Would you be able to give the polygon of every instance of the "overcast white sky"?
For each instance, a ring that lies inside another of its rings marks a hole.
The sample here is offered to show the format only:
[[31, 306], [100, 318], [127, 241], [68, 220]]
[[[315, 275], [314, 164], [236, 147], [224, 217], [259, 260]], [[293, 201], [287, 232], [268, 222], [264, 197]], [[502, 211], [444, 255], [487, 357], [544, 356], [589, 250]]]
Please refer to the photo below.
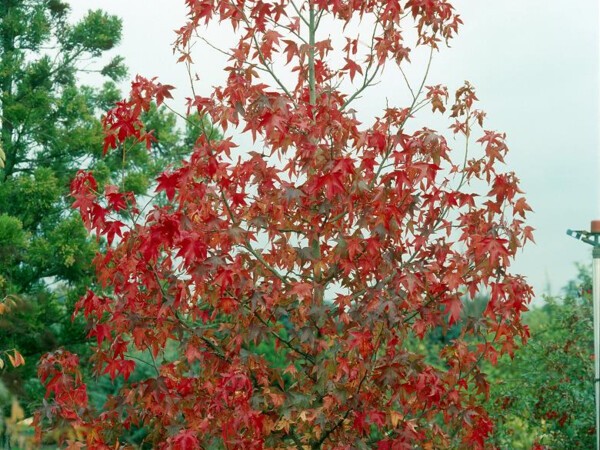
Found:
[[[459, 35], [448, 49], [435, 56], [428, 84], [442, 83], [453, 89], [467, 79], [476, 86], [481, 108], [488, 112], [486, 128], [507, 132], [510, 151], [507, 163], [518, 175], [529, 202], [534, 209], [529, 221], [537, 230], [535, 235], [537, 243], [526, 248], [513, 266], [513, 271], [524, 274], [533, 285], [538, 295], [544, 293], [548, 284], [555, 293], [576, 275], [575, 262], [591, 264], [591, 247], [566, 236], [566, 228], [588, 229], [591, 220], [600, 217], [599, 84], [599, 21], [598, 0], [580, 0], [573, 2], [558, 0], [458, 0], [454, 2], [465, 23]], [[79, 0], [71, 2], [74, 16], [79, 18], [89, 9], [101, 8], [122, 18], [124, 23], [124, 38], [118, 52], [125, 57], [131, 75], [158, 76], [163, 83], [182, 87], [181, 96], [188, 95], [186, 74], [182, 65], [176, 65], [170, 45], [174, 39], [173, 30], [184, 22], [183, 0]], [[202, 56], [195, 61], [201, 77], [200, 89], [207, 93], [210, 85], [216, 83], [223, 60], [212, 50], [200, 50]], [[362, 101], [361, 106], [374, 114], [380, 113], [384, 95], [391, 95], [387, 79], [379, 92]], [[213, 40], [217, 43], [227, 42], [227, 34], [215, 28]], [[413, 65], [416, 71], [423, 60], [414, 57]]]

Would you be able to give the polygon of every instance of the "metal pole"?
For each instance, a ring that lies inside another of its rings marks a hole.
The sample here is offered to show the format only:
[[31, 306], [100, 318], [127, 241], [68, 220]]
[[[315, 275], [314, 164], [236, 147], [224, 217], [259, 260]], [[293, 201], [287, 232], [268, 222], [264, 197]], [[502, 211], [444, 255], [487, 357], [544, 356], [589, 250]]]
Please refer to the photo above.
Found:
[[593, 246], [593, 315], [594, 337], [594, 365], [595, 411], [596, 433], [596, 449], [600, 450], [600, 220], [594, 220], [591, 224], [591, 231], [575, 230], [567, 230], [568, 235]]
[[596, 428], [596, 434], [597, 450], [600, 450], [600, 246], [593, 246], [593, 314], [594, 336], [594, 346], [595, 384]]

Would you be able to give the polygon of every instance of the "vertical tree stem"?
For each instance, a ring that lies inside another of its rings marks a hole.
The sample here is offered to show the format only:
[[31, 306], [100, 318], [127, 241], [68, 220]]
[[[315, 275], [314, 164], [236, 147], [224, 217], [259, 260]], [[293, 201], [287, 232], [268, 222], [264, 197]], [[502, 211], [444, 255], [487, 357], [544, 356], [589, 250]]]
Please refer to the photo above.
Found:
[[309, 1], [309, 44], [308, 67], [309, 96], [310, 105], [316, 105], [315, 67], [315, 35], [316, 31], [315, 18], [315, 13], [312, 1]]

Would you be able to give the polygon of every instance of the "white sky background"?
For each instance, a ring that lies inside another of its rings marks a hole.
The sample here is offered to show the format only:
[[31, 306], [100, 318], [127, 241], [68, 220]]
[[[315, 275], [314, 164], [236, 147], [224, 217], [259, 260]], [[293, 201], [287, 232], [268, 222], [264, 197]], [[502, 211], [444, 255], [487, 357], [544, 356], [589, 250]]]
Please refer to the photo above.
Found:
[[[558, 0], [455, 0], [454, 4], [465, 23], [449, 49], [444, 47], [435, 57], [427, 84], [446, 84], [452, 92], [467, 79], [476, 87], [481, 109], [488, 113], [486, 128], [506, 132], [510, 151], [506, 164], [521, 178], [521, 186], [534, 210], [528, 222], [536, 228], [536, 244], [530, 244], [518, 257], [512, 271], [526, 275], [539, 297], [549, 288], [556, 294], [576, 273], [575, 262], [591, 264], [591, 247], [566, 236], [566, 228], [588, 229], [591, 219], [600, 218], [599, 81], [599, 21], [598, 0], [580, 0], [571, 3]], [[184, 18], [183, 0], [71, 0], [74, 18], [79, 18], [89, 9], [101, 8], [124, 19], [124, 38], [116, 53], [124, 56], [132, 77], [138, 73], [147, 77], [158, 76], [162, 83], [175, 85], [179, 91], [179, 99], [189, 95], [189, 82], [183, 64], [176, 65], [171, 45], [175, 37], [173, 30], [182, 26]], [[200, 76], [199, 92], [207, 96], [211, 85], [218, 83], [225, 58], [210, 49], [198, 48], [195, 63]], [[380, 114], [386, 98], [394, 96], [395, 83], [401, 83], [401, 91], [406, 90], [402, 80], [393, 78], [372, 89], [355, 107], [372, 115]], [[416, 82], [423, 69], [424, 59], [415, 55], [409, 77]], [[227, 42], [228, 33], [215, 28], [211, 41], [220, 45]], [[450, 131], [440, 130], [452, 143]]]

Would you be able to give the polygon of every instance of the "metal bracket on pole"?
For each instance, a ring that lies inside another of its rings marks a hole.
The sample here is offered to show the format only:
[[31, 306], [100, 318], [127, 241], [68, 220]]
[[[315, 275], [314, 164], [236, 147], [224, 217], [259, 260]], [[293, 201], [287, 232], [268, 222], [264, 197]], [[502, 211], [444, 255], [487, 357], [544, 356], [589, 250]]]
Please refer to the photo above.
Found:
[[574, 230], [568, 229], [567, 232], [568, 235], [582, 241], [595, 247], [600, 247], [600, 233], [592, 233], [587, 231], [581, 230]]

